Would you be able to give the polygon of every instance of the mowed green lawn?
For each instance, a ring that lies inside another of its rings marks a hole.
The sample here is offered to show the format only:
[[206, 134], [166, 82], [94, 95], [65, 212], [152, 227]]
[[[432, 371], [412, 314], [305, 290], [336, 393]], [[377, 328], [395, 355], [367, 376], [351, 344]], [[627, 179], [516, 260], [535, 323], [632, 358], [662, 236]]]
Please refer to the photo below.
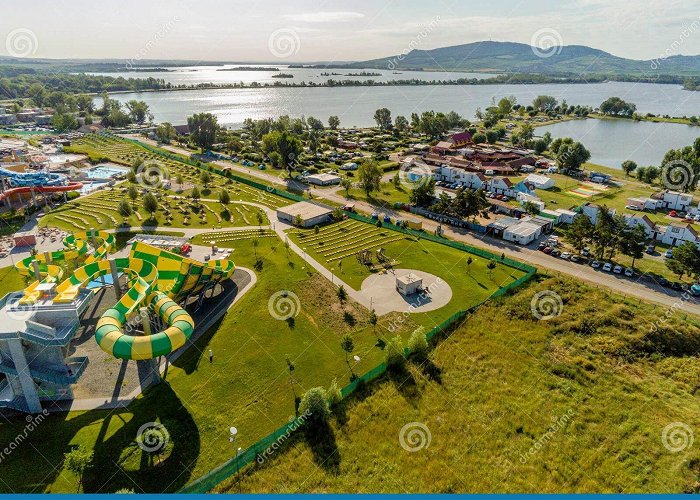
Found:
[[[300, 432], [266, 462], [247, 472], [239, 486], [244, 493], [281, 492], [379, 492], [386, 493], [509, 492], [551, 493], [558, 492], [697, 492], [700, 456], [697, 440], [700, 417], [696, 391], [700, 384], [700, 324], [696, 318], [633, 301], [592, 288], [574, 280], [550, 279], [521, 288], [515, 295], [496, 300], [480, 308], [467, 322], [434, 350], [430, 357], [440, 376], [429, 378], [421, 367], [411, 364], [407, 375], [385, 378], [362, 397], [350, 400], [331, 420], [331, 432], [325, 441], [308, 440]], [[536, 292], [555, 291], [563, 301], [559, 316], [539, 321], [531, 313], [531, 302]], [[222, 491], [237, 492], [239, 487], [234, 477], [221, 487]], [[418, 450], [409, 452], [400, 443], [400, 435]]]
[[[406, 321], [399, 312], [381, 317], [376, 333], [369, 322], [369, 311], [350, 301], [340, 305], [333, 285], [312, 270], [277, 238], [260, 238], [256, 247], [251, 239], [229, 242], [237, 266], [255, 269], [258, 282], [226, 316], [170, 367], [163, 383], [149, 390], [128, 408], [110, 411], [100, 410], [51, 415], [4, 461], [0, 491], [72, 492], [77, 490], [77, 478], [65, 469], [62, 462], [63, 454], [79, 444], [95, 451], [93, 465], [86, 474], [82, 492], [114, 492], [121, 488], [152, 492], [174, 491], [229, 459], [235, 451], [229, 440], [229, 427], [236, 426], [240, 432], [236, 445], [245, 448], [284, 424], [295, 411], [295, 397], [314, 386], [328, 387], [335, 378], [341, 387], [349, 382], [351, 373], [340, 345], [342, 335], [349, 332], [355, 340], [355, 352], [361, 359], [352, 369], [358, 374], [368, 371], [384, 359], [383, 344], [378, 338], [401, 334], [405, 340], [418, 325], [431, 326], [456, 310], [466, 308], [497, 290], [497, 284], [472, 268], [473, 277], [463, 278], [464, 282], [474, 281], [464, 293], [459, 280], [452, 285], [456, 297], [446, 308]], [[135, 443], [138, 430], [144, 423], [162, 422], [169, 431], [169, 443], [156, 465], [149, 465], [149, 459]], [[27, 421], [20, 417], [0, 425], [0, 443], [9, 443], [24, 427]], [[441, 245], [425, 250], [425, 261], [435, 258], [458, 258], [453, 252], [441, 254]], [[294, 386], [290, 385], [286, 357], [294, 363]], [[287, 312], [286, 303], [296, 315], [292, 319], [282, 320], [274, 318]], [[506, 270], [496, 270], [494, 276], [500, 284], [508, 278]], [[206, 356], [210, 348], [214, 354], [214, 363], [210, 365]], [[427, 242], [417, 242], [414, 252], [422, 252], [419, 247]]]

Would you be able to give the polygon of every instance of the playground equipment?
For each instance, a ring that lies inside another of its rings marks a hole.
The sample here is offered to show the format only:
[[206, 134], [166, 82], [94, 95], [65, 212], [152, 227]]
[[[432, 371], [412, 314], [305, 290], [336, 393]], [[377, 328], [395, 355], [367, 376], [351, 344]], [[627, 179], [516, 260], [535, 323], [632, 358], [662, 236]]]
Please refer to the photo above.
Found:
[[77, 182], [68, 181], [65, 175], [55, 173], [43, 172], [32, 172], [22, 173], [0, 168], [0, 178], [3, 182], [3, 188], [0, 194], [0, 201], [7, 199], [11, 196], [24, 194], [64, 192], [80, 190], [84, 184]]
[[[117, 358], [128, 360], [147, 360], [168, 354], [184, 345], [194, 332], [194, 321], [185, 308], [194, 298], [200, 307], [207, 291], [232, 276], [236, 266], [229, 260], [215, 260], [204, 263], [137, 241], [132, 244], [128, 257], [109, 259], [109, 254], [115, 251], [115, 237], [110, 233], [91, 230], [67, 236], [64, 250], [35, 255], [18, 262], [15, 267], [22, 275], [35, 277], [35, 281], [21, 291], [10, 293], [0, 300], [0, 372], [7, 376], [0, 383], [0, 406], [28, 412], [41, 411], [41, 401], [72, 398], [71, 384], [76, 382], [88, 364], [88, 358], [65, 358], [69, 344], [80, 325], [80, 317], [95, 296], [88, 284], [98, 287], [105, 285], [104, 277], [111, 275], [118, 301], [102, 314], [95, 328], [95, 339], [102, 350]], [[126, 326], [133, 316], [143, 322], [144, 335], [132, 335], [125, 332]], [[75, 263], [86, 254], [86, 260], [61, 282], [64, 273], [61, 263]], [[160, 331], [151, 334], [151, 314], [156, 325]], [[126, 275], [126, 288], [119, 283], [119, 274]]]

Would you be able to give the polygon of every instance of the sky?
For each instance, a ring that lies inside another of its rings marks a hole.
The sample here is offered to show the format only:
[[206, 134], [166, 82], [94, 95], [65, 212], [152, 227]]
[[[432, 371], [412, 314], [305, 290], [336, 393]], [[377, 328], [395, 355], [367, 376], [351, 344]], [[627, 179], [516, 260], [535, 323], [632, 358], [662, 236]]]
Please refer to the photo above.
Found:
[[494, 0], [489, 2], [468, 0], [254, 0], [5, 0], [0, 11], [0, 54], [25, 57], [68, 58], [111, 58], [137, 62], [144, 59], [183, 59], [201, 61], [314, 62], [363, 60], [400, 54], [410, 48], [427, 49], [486, 40], [542, 44], [585, 45], [604, 50], [618, 56], [636, 59], [653, 59], [663, 55], [700, 55], [700, 11], [697, 0]]

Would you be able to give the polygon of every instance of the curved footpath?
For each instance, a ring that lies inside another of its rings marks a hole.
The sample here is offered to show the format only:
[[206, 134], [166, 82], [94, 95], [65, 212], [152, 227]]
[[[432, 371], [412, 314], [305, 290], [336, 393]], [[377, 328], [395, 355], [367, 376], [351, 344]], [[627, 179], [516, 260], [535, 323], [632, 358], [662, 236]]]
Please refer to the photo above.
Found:
[[[503, 253], [509, 257], [545, 269], [583, 280], [597, 286], [603, 286], [623, 295], [637, 298], [688, 313], [700, 315], [700, 301], [686, 293], [674, 291], [663, 287], [652, 281], [642, 281], [638, 278], [632, 279], [593, 269], [589, 266], [577, 264], [550, 256], [539, 251], [532, 245], [524, 247], [502, 240], [476, 234], [465, 230], [443, 226], [443, 232], [448, 238], [490, 251], [497, 254]], [[374, 205], [364, 201], [347, 199], [339, 192], [343, 189], [337, 186], [328, 188], [314, 188], [309, 191], [317, 198], [321, 198], [342, 205], [352, 201], [358, 211], [366, 213], [380, 212], [395, 216], [405, 216], [406, 213]], [[275, 186], [281, 185], [281, 178], [277, 175], [264, 171], [246, 168], [232, 162], [214, 161], [214, 165], [228, 168], [236, 172], [243, 173]], [[411, 213], [411, 217], [421, 220], [426, 231], [434, 233], [439, 224], [434, 221]], [[191, 152], [173, 145], [161, 148], [180, 155], [189, 156]], [[140, 137], [126, 136], [149, 145], [157, 147], [157, 142]], [[309, 186], [292, 181], [294, 188], [307, 189]], [[392, 160], [398, 160], [393, 155]]]

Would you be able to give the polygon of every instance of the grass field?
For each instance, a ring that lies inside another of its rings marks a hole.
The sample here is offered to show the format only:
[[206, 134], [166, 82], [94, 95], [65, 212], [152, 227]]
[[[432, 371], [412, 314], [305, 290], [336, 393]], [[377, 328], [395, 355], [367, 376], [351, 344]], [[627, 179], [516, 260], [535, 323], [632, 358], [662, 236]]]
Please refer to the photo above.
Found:
[[[495, 291], [498, 285], [472, 268], [473, 279], [481, 281], [483, 286], [472, 284], [446, 307], [429, 315], [416, 315], [415, 321], [407, 321], [397, 312], [382, 317], [375, 333], [369, 322], [369, 311], [352, 301], [338, 302], [333, 285], [312, 270], [277, 238], [265, 237], [222, 242], [234, 249], [232, 256], [237, 265], [255, 270], [259, 282], [212, 329], [170, 367], [163, 383], [150, 389], [128, 408], [111, 411], [100, 410], [52, 415], [32, 432], [4, 463], [0, 491], [73, 492], [78, 488], [77, 479], [62, 464], [63, 454], [79, 444], [95, 451], [92, 467], [86, 473], [81, 492], [113, 492], [123, 487], [138, 491], [174, 491], [230, 458], [234, 452], [228, 440], [228, 428], [233, 425], [240, 429], [237, 446], [246, 447], [285, 423], [295, 411], [295, 396], [314, 386], [328, 387], [335, 378], [341, 386], [349, 382], [351, 373], [339, 343], [344, 333], [352, 334], [360, 361], [352, 367], [355, 372], [364, 373], [384, 360], [383, 345], [377, 338], [397, 334], [406, 338], [420, 323], [429, 325], [456, 308], [465, 308]], [[134, 442], [140, 425], [154, 421], [163, 423], [169, 431], [170, 443], [155, 466]], [[271, 314], [282, 291], [292, 298], [292, 306], [297, 315], [282, 322]], [[0, 443], [12, 441], [27, 423], [22, 417], [0, 425]], [[290, 385], [286, 357], [295, 363], [294, 386]], [[509, 279], [506, 270], [497, 269], [493, 275], [499, 280]], [[210, 365], [205, 357], [210, 348], [216, 360]]]
[[[430, 357], [440, 376], [428, 378], [423, 367], [414, 364], [401, 376], [388, 377], [338, 408], [325, 442], [318, 442], [299, 433], [265, 463], [246, 474], [239, 486], [244, 493], [279, 492], [440, 492], [698, 492], [700, 453], [688, 435], [700, 426], [697, 391], [700, 386], [700, 323], [694, 318], [686, 320], [682, 311], [671, 311], [625, 299], [571, 280], [547, 279], [480, 308], [467, 322], [434, 350]], [[536, 320], [530, 309], [535, 292], [554, 291], [562, 298], [561, 315], [548, 320]], [[422, 437], [415, 433], [417, 451], [409, 452], [399, 444], [403, 426], [419, 430], [418, 423], [425, 426]], [[239, 487], [233, 477], [221, 490], [236, 493]], [[677, 441], [666, 434], [675, 430]]]

